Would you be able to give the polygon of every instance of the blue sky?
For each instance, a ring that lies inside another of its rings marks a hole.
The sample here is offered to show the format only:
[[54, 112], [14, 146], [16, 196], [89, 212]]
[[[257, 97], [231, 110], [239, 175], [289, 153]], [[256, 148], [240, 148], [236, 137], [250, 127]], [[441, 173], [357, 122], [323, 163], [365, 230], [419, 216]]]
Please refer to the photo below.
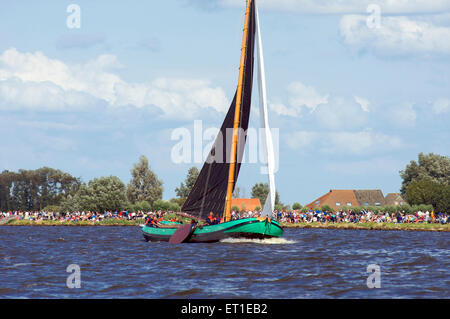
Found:
[[[177, 142], [170, 139], [173, 130], [181, 127], [192, 128], [194, 120], [203, 120], [203, 127], [219, 127], [236, 88], [243, 21], [244, 0], [97, 1], [74, 1], [1, 1], [0, 9], [0, 170], [34, 169], [44, 166], [59, 168], [87, 181], [94, 177], [116, 175], [128, 184], [132, 166], [143, 153], [148, 157], [152, 168], [164, 182], [164, 199], [175, 197], [174, 190], [184, 178], [189, 167], [196, 163], [178, 164], [171, 162], [171, 150]], [[275, 178], [282, 202], [307, 204], [331, 189], [381, 189], [383, 193], [398, 192], [401, 182], [399, 171], [420, 152], [450, 155], [450, 2], [441, 0], [415, 1], [361, 1], [259, 0], [259, 6], [266, 67], [270, 126], [279, 129], [279, 170]], [[267, 181], [258, 164], [244, 164], [238, 183], [248, 197], [254, 182]], [[73, 2], [81, 8], [81, 28], [68, 28], [66, 21], [70, 14], [65, 10]], [[380, 19], [370, 10], [366, 10], [371, 4], [380, 9]], [[251, 126], [258, 127], [258, 113], [251, 114]], [[257, 109], [257, 93], [255, 89], [253, 109]]]

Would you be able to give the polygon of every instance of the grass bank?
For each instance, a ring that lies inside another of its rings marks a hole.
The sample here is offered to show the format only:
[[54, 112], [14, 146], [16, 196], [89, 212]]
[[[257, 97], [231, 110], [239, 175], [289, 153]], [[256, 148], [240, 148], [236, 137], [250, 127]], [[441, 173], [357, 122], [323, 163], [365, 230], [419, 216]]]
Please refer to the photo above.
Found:
[[130, 221], [126, 220], [122, 220], [110, 219], [96, 222], [88, 221], [44, 221], [46, 220], [41, 221], [19, 220], [14, 219], [3, 225], [8, 226], [137, 226], [145, 222], [142, 220], [132, 220]]
[[[63, 221], [43, 220], [39, 221], [23, 220], [11, 219], [7, 221], [4, 220], [4, 224], [0, 222], [0, 226], [4, 225], [9, 226], [138, 226], [145, 223], [144, 219], [132, 220], [111, 219], [107, 219], [100, 221], [95, 222], [89, 221]], [[184, 223], [190, 223], [191, 219], [183, 217], [178, 216], [175, 214], [166, 214], [164, 219], [169, 220], [173, 218], [180, 220]]]
[[328, 229], [342, 229], [365, 230], [393, 230], [416, 231], [441, 231], [446, 232], [450, 231], [450, 224], [444, 224], [446, 225], [439, 224], [417, 223], [403, 223], [399, 224], [391, 223], [378, 223], [374, 222], [362, 223], [341, 223], [337, 224], [331, 223], [322, 223], [315, 222], [311, 223], [282, 223], [281, 225], [286, 228], [305, 228]]
[[[304, 228], [327, 229], [342, 229], [365, 230], [393, 230], [416, 231], [437, 231], [450, 232], [450, 224], [443, 225], [439, 224], [415, 223], [404, 223], [400, 224], [390, 223], [378, 223], [374, 222], [366, 223], [341, 223], [337, 224], [329, 223], [321, 223], [316, 222], [312, 223], [281, 223], [282, 226], [286, 228]], [[138, 226], [145, 222], [142, 220], [126, 220], [110, 219], [96, 222], [86, 221], [41, 221], [19, 220], [13, 219], [4, 224], [6, 226]]]

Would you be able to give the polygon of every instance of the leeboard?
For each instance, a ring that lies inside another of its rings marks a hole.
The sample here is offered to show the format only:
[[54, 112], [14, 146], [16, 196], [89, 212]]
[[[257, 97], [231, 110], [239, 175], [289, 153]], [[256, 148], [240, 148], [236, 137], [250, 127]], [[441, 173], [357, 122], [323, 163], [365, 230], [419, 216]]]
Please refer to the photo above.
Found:
[[176, 244], [183, 243], [192, 233], [195, 229], [194, 225], [192, 224], [187, 224], [178, 228], [173, 234], [169, 240], [169, 243]]

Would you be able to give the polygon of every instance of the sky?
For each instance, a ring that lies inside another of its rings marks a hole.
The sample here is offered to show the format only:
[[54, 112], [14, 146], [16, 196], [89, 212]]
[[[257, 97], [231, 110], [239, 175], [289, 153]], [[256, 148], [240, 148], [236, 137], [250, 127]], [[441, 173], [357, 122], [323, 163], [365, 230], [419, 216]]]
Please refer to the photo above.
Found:
[[[173, 150], [179, 141], [172, 137], [175, 130], [185, 128], [194, 134], [194, 122], [201, 120], [203, 129], [220, 127], [237, 86], [245, 0], [91, 1], [40, 1], [0, 1], [0, 170], [36, 169], [45, 166], [61, 169], [87, 182], [95, 177], [115, 175], [128, 184], [132, 167], [142, 154], [148, 157], [151, 168], [164, 183], [164, 199], [175, 198], [175, 189], [184, 179], [190, 166], [202, 167], [201, 161], [191, 160], [179, 163], [173, 159]], [[298, 202], [305, 205], [332, 189], [381, 189], [384, 193], [399, 192], [401, 184], [400, 171], [421, 152], [450, 155], [450, 1], [446, 0], [340, 0], [259, 0], [258, 4], [265, 61], [270, 126], [278, 130], [277, 147], [278, 170], [275, 178], [281, 201], [287, 204]], [[243, 197], [249, 197], [254, 183], [267, 181], [267, 175], [261, 174], [261, 163], [243, 163], [238, 182]], [[259, 127], [258, 94], [255, 84], [250, 127]], [[202, 146], [207, 150], [212, 138], [204, 140]]]

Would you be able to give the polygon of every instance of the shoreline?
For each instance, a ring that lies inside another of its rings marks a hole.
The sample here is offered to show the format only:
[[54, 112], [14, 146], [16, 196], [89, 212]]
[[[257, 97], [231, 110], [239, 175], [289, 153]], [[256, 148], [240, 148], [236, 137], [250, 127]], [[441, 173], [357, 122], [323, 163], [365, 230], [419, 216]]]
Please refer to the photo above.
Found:
[[349, 230], [371, 230], [402, 231], [429, 231], [446, 232], [450, 232], [450, 224], [443, 224], [411, 223], [402, 223], [398, 224], [392, 223], [378, 223], [374, 222], [362, 223], [343, 223], [337, 224], [329, 223], [325, 224], [317, 222], [311, 223], [296, 223], [298, 224], [281, 223], [282, 227], [287, 228], [317, 229]]
[[[422, 223], [418, 224], [414, 223], [401, 223], [403, 224], [369, 222], [370, 223], [329, 223], [325, 224], [316, 222], [311, 223], [279, 223], [283, 228], [320, 229], [349, 230], [373, 230], [418, 231], [427, 231], [450, 232], [450, 224], [428, 224]], [[47, 226], [84, 227], [91, 226], [101, 226], [105, 227], [112, 226], [124, 226], [122, 227], [139, 226], [145, 222], [142, 220], [134, 220], [130, 221], [126, 220], [108, 220], [96, 222], [84, 221], [73, 222], [71, 221], [40, 221], [18, 220], [14, 219], [0, 225], [0, 227], [5, 226], [14, 226], [18, 227], [23, 226], [34, 226], [38, 227]]]

